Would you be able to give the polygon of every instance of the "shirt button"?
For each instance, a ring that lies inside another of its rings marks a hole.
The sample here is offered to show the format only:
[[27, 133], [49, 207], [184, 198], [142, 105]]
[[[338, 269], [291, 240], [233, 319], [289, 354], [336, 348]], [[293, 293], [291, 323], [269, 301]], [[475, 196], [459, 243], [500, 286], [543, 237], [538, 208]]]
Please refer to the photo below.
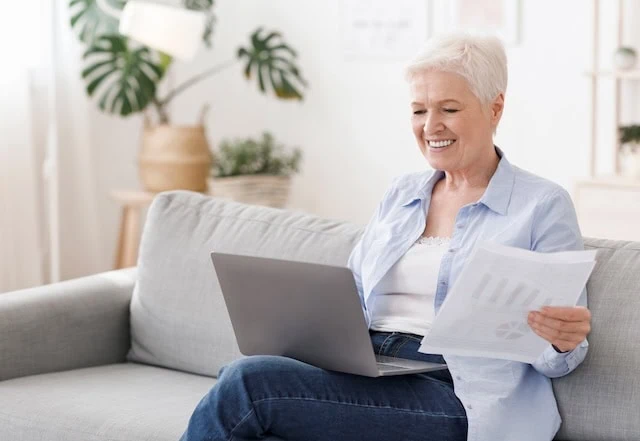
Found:
[[447, 251], [450, 253], [455, 253], [456, 251], [456, 249], [454, 248], [452, 248]]
[[443, 281], [441, 281], [440, 284], [442, 286], [446, 286], [447, 284], [447, 282]]
[[473, 409], [472, 405], [468, 404], [467, 407], [467, 409], [472, 410]]
[[461, 224], [459, 224], [458, 223], [457, 228], [460, 229], [464, 228], [465, 225]]
[[461, 376], [456, 376], [456, 380], [461, 381], [462, 380]]

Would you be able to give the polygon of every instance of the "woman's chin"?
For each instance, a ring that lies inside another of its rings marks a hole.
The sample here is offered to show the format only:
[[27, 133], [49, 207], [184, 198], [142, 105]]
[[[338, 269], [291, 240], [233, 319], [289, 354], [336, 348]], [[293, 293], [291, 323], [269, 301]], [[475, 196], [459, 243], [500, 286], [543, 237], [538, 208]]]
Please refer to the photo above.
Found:
[[431, 168], [438, 170], [447, 170], [447, 165], [450, 161], [444, 158], [439, 155], [433, 155], [426, 152], [424, 156]]

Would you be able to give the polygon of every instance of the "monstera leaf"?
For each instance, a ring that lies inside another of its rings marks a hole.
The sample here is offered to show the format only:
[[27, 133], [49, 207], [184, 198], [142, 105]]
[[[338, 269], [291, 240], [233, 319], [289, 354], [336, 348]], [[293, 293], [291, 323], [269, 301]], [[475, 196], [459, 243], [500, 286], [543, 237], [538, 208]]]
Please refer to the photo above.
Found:
[[269, 81], [277, 97], [283, 99], [300, 99], [304, 98], [299, 90], [299, 84], [306, 87], [306, 82], [301, 76], [298, 68], [294, 63], [297, 53], [286, 44], [282, 42], [281, 35], [275, 31], [261, 38], [262, 28], [258, 28], [251, 36], [251, 47], [247, 49], [242, 47], [237, 51], [238, 58], [247, 60], [244, 71], [246, 79], [251, 79], [254, 72], [257, 76], [259, 89], [265, 94], [266, 88], [265, 80]]
[[206, 12], [206, 23], [203, 38], [205, 45], [209, 48], [212, 46], [211, 39], [213, 33], [215, 22], [216, 21], [215, 16], [211, 10], [214, 4], [214, 0], [183, 0], [184, 7], [191, 10]]
[[81, 76], [87, 81], [87, 93], [92, 97], [98, 89], [102, 92], [99, 101], [99, 107], [104, 111], [125, 116], [142, 110], [155, 98], [156, 90], [156, 84], [162, 79], [164, 72], [163, 68], [159, 63], [157, 54], [146, 47], [130, 48], [126, 38], [118, 35], [106, 35], [97, 38], [82, 56], [89, 63], [83, 71]]
[[[117, 19], [101, 9], [97, 0], [70, 0], [69, 5], [71, 16], [70, 22], [73, 29], [75, 29], [80, 40], [85, 43], [90, 44], [100, 35], [117, 33], [119, 23]], [[105, 0], [107, 4], [115, 9], [122, 9], [127, 0]]]

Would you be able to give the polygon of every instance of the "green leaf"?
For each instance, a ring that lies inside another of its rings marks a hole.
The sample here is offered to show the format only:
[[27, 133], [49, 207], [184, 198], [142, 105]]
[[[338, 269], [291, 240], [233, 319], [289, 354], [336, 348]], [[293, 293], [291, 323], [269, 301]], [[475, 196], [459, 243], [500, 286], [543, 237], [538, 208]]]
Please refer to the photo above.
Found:
[[159, 64], [162, 69], [163, 72], [166, 72], [168, 69], [173, 60], [173, 58], [169, 55], [163, 52], [159, 52], [159, 56], [160, 62]]
[[216, 21], [216, 16], [212, 13], [208, 13], [206, 20], [205, 29], [202, 37], [206, 47], [210, 49], [213, 46], [211, 41]]
[[251, 138], [230, 140], [222, 140], [218, 147], [218, 151], [214, 153], [213, 174], [219, 177], [255, 174], [289, 176], [299, 171], [299, 165], [303, 155], [299, 148], [294, 148], [290, 153], [285, 150], [284, 146], [275, 143], [273, 136], [266, 131], [258, 141]]
[[640, 142], [640, 125], [634, 125], [622, 126], [619, 127], [620, 141], [621, 145], [627, 143]]
[[267, 74], [276, 97], [283, 99], [303, 99], [301, 89], [308, 84], [301, 75], [300, 70], [295, 63], [297, 56], [296, 51], [283, 42], [280, 33], [272, 32], [262, 37], [262, 28], [258, 28], [251, 36], [250, 40], [251, 46], [247, 48], [242, 47], [237, 50], [237, 57], [246, 62], [244, 72], [248, 81], [253, 77], [252, 72], [256, 72], [258, 77], [258, 86], [262, 93], [266, 92], [263, 75]]
[[187, 9], [201, 11], [207, 11], [211, 9], [214, 3], [214, 0], [183, 0], [183, 4]]
[[[101, 9], [96, 0], [69, 0], [69, 7], [71, 15], [70, 23], [79, 39], [86, 44], [90, 44], [97, 39], [100, 35], [117, 33], [119, 23], [117, 19]], [[124, 6], [127, 0], [106, 0], [107, 3], [117, 9], [121, 10]]]
[[87, 93], [91, 96], [100, 91], [99, 107], [104, 111], [125, 116], [141, 111], [155, 98], [157, 84], [162, 78], [165, 71], [161, 65], [159, 55], [145, 47], [130, 48], [126, 37], [118, 35], [105, 35], [97, 38], [94, 42], [85, 52], [84, 56], [87, 66], [83, 69], [82, 76], [87, 83]]
[[281, 72], [280, 80], [279, 85], [275, 88], [275, 92], [278, 97], [284, 99], [302, 99], [302, 97], [298, 91], [293, 85], [287, 78], [285, 73]]
[[113, 61], [112, 59], [108, 59], [108, 60], [101, 62], [96, 63], [87, 67], [83, 69], [82, 74], [81, 74], [83, 78], [90, 76], [91, 74], [101, 68], [111, 66], [113, 65]]
[[87, 95], [92, 96], [97, 87], [111, 75], [112, 73], [117, 72], [117, 68], [111, 68], [111, 69], [107, 71], [107, 72], [95, 77], [91, 80], [87, 86]]
[[119, 85], [118, 83], [114, 81], [105, 89], [99, 102], [99, 108], [104, 111], [107, 111], [107, 103], [111, 102], [111, 101], [113, 97], [112, 96], [116, 91]]
[[263, 73], [265, 73], [265, 70], [266, 70], [268, 74], [268, 69], [257, 69], [258, 78], [258, 82], [259, 88], [262, 93], [265, 93], [266, 91], [265, 83], [264, 82]]
[[191, 10], [200, 11], [206, 12], [206, 20], [205, 29], [202, 37], [203, 41], [208, 48], [212, 47], [211, 39], [213, 34], [214, 28], [216, 22], [216, 18], [212, 11], [211, 11], [215, 0], [183, 0], [184, 7]]

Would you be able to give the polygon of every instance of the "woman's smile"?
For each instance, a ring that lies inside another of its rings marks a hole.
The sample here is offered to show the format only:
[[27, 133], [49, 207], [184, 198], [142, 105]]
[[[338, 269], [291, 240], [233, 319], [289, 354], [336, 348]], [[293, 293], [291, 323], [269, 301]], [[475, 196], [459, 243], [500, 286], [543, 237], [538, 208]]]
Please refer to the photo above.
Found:
[[425, 141], [429, 148], [429, 151], [435, 153], [441, 153], [454, 147], [457, 140], [449, 139], [450, 140], [429, 141]]

